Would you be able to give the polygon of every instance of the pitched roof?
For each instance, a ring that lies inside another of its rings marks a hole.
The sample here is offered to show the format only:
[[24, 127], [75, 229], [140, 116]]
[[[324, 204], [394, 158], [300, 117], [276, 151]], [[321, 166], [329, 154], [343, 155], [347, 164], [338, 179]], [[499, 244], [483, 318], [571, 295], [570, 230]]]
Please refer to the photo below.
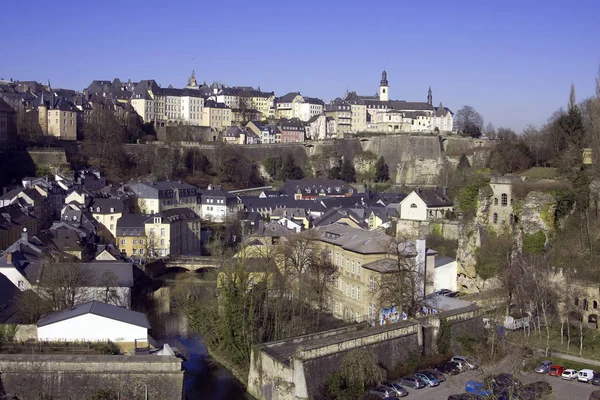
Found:
[[4, 274], [0, 274], [0, 324], [9, 323], [12, 321], [15, 316], [16, 312], [16, 298], [20, 291]]
[[301, 96], [299, 92], [290, 92], [276, 99], [276, 102], [281, 103], [291, 103], [297, 96]]
[[151, 215], [145, 214], [126, 214], [118, 219], [117, 224], [117, 229], [126, 228], [138, 228], [143, 230], [146, 222], [151, 219]]
[[367, 231], [362, 229], [350, 227], [342, 224], [332, 224], [330, 225], [317, 227], [313, 229], [318, 233], [321, 240], [330, 243], [338, 245], [347, 250], [362, 254], [379, 254], [390, 253], [391, 249], [390, 246], [394, 241], [394, 239], [382, 232], [374, 231]]
[[292, 196], [299, 191], [303, 194], [309, 194], [316, 195], [320, 194], [329, 195], [327, 194], [336, 195], [342, 195], [351, 191], [354, 191], [350, 185], [341, 180], [319, 179], [303, 179], [301, 180], [287, 180], [282, 187], [282, 191], [286, 192], [290, 196]]
[[96, 301], [91, 301], [73, 307], [49, 314], [43, 317], [38, 321], [37, 326], [41, 327], [49, 325], [88, 314], [91, 314], [145, 328], [150, 329], [150, 324], [145, 314], [109, 304]]
[[106, 214], [123, 213], [125, 208], [123, 201], [119, 199], [109, 198], [94, 198], [90, 206], [90, 211], [96, 214]]
[[0, 96], [0, 111], [10, 113], [15, 113], [15, 110], [5, 101]]
[[391, 107], [391, 108], [399, 110], [408, 111], [433, 111], [434, 109], [432, 105], [426, 102], [415, 102], [399, 101], [395, 100], [389, 102]]
[[422, 189], [418, 188], [415, 192], [426, 204], [429, 207], [449, 207], [453, 206], [452, 200], [445, 194], [443, 189]]

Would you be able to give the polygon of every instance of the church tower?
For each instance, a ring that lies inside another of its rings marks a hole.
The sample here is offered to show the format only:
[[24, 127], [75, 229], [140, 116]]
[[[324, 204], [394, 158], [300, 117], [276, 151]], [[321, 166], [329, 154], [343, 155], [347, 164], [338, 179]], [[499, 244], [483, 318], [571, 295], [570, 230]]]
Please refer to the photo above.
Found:
[[432, 105], [432, 91], [431, 87], [429, 87], [427, 99], [427, 103], [430, 105]]
[[388, 101], [389, 99], [389, 89], [386, 70], [385, 72], [385, 69], [382, 73], [382, 78], [380, 83], [379, 92], [379, 100], [382, 101]]
[[188, 81], [188, 86], [187, 84], [186, 88], [194, 89], [198, 89], [198, 86], [197, 81], [195, 75], [195, 71], [193, 70], [191, 75]]

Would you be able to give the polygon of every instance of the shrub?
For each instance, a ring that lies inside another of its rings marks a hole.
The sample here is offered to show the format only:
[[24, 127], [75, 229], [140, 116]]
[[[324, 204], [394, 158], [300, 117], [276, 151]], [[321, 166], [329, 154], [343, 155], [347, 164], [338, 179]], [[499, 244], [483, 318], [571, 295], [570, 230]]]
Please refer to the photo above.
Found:
[[543, 231], [540, 230], [532, 234], [525, 234], [523, 238], [523, 250], [531, 254], [540, 254], [545, 251], [546, 236]]
[[442, 318], [440, 321], [440, 324], [437, 341], [437, 347], [438, 353], [444, 354], [450, 352], [451, 340], [451, 328], [450, 324], [446, 318]]

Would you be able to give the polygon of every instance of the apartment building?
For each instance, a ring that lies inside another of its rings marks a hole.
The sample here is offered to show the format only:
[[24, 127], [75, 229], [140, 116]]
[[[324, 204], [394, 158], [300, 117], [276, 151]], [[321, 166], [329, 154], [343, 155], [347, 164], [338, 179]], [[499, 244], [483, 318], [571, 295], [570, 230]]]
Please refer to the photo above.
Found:
[[209, 126], [217, 131], [223, 131], [232, 125], [232, 110], [224, 103], [220, 103], [213, 100], [207, 100], [204, 105], [202, 116], [202, 126]]
[[141, 213], [152, 214], [159, 213], [168, 209], [185, 207], [197, 212], [199, 211], [197, 205], [197, 188], [193, 186], [180, 181], [156, 181], [154, 182], [142, 182], [131, 184], [125, 187], [133, 193], [135, 206]]

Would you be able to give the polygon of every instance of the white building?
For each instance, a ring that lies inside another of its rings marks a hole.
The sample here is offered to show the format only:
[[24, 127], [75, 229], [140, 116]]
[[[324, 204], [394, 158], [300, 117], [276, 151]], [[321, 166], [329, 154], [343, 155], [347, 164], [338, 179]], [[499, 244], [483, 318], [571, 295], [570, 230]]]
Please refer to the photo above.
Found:
[[189, 89], [180, 89], [168, 88], [163, 90], [165, 97], [165, 119], [171, 123], [181, 122], [185, 124], [197, 126], [201, 125], [204, 105], [204, 100], [199, 90]]
[[41, 318], [37, 323], [38, 340], [43, 341], [101, 341], [124, 342], [147, 341], [150, 325], [145, 314], [129, 310], [116, 306], [96, 301], [92, 301], [71, 308], [52, 313]]
[[436, 291], [443, 289], [448, 289], [453, 291], [457, 291], [457, 261], [452, 258], [444, 256], [436, 256], [434, 270], [433, 289]]
[[228, 193], [228, 192], [216, 190], [199, 190], [199, 202], [201, 205], [201, 218], [204, 219], [216, 222], [224, 222], [227, 217], [235, 216], [240, 209], [240, 204], [238, 204], [237, 197]]
[[421, 189], [419, 188], [411, 193], [400, 202], [400, 220], [426, 221], [435, 218], [444, 218], [447, 211], [453, 211], [453, 203], [448, 197], [445, 189]]

